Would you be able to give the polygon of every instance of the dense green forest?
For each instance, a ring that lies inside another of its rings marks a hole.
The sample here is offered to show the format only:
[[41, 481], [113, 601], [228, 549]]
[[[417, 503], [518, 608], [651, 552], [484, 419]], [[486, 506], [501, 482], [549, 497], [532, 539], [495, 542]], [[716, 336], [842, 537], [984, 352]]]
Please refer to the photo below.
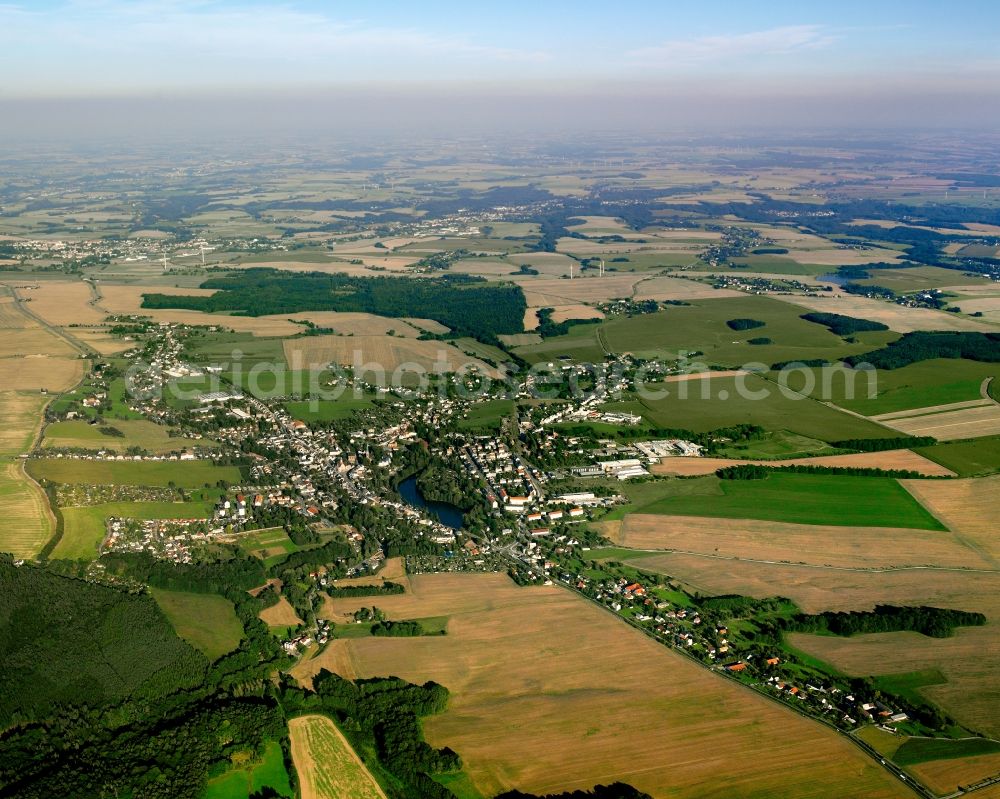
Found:
[[14, 722], [43, 718], [59, 708], [117, 702], [128, 699], [148, 701], [200, 684], [209, 664], [199, 652], [178, 637], [152, 597], [59, 575], [25, 563], [17, 568], [6, 556], [0, 562], [0, 646], [4, 666], [0, 673], [0, 728]]
[[766, 323], [762, 321], [749, 318], [739, 318], [729, 320], [725, 323], [729, 328], [735, 331], [741, 331], [760, 328], [765, 326]]
[[437, 683], [429, 682], [417, 686], [396, 678], [377, 678], [352, 682], [323, 669], [313, 680], [315, 694], [310, 694], [286, 682], [282, 695], [282, 703], [289, 715], [320, 710], [334, 718], [359, 753], [375, 753], [381, 767], [391, 774], [398, 786], [388, 790], [389, 799], [453, 799], [452, 792], [432, 779], [431, 775], [458, 771], [462, 765], [460, 757], [450, 748], [435, 749], [424, 741], [419, 717], [443, 712], [448, 700], [448, 690]]
[[984, 362], [1000, 362], [1000, 333], [962, 332], [931, 332], [919, 331], [904, 334], [901, 338], [878, 350], [844, 359], [849, 365], [869, 364], [875, 368], [890, 369], [900, 368], [920, 361], [939, 358], [960, 358]]
[[328, 595], [332, 598], [363, 597], [385, 595], [396, 595], [405, 593], [404, 585], [387, 581], [379, 585], [356, 585], [339, 587], [335, 586], [327, 588]]
[[951, 636], [956, 626], [983, 626], [986, 622], [986, 617], [980, 613], [924, 606], [916, 607], [903, 607], [887, 605], [876, 605], [873, 611], [834, 612], [830, 611], [814, 615], [798, 614], [784, 622], [785, 628], [790, 631], [833, 634], [843, 636], [865, 633], [912, 631], [931, 637], [943, 638]]
[[779, 472], [821, 475], [837, 475], [871, 477], [887, 477], [899, 479], [919, 479], [925, 476], [916, 470], [885, 469], [860, 467], [842, 467], [808, 464], [767, 465], [762, 464], [739, 464], [716, 469], [716, 476], [724, 480], [750, 480], [765, 479], [773, 472]]
[[925, 436], [920, 437], [900, 437], [876, 439], [850, 439], [831, 442], [832, 446], [841, 449], [846, 449], [864, 452], [871, 452], [929, 446], [937, 442], [935, 438]]
[[271, 269], [249, 269], [238, 273], [206, 280], [201, 287], [219, 290], [211, 296], [165, 295], [152, 292], [144, 295], [143, 308], [180, 308], [208, 312], [230, 312], [252, 316], [293, 313], [304, 311], [340, 311], [365, 312], [390, 317], [414, 317], [434, 319], [450, 328], [454, 335], [468, 335], [493, 343], [498, 335], [522, 333], [526, 302], [521, 288], [513, 284], [488, 283], [481, 278], [464, 275], [442, 275], [432, 279], [401, 277], [353, 277], [343, 274], [308, 273], [291, 275]]
[[846, 336], [859, 332], [874, 331], [884, 331], [890, 329], [885, 324], [834, 313], [824, 313], [814, 312], [804, 314], [799, 317], [804, 320], [825, 326], [837, 335]]
[[374, 623], [370, 630], [370, 635], [381, 637], [416, 637], [425, 635], [426, 631], [419, 621], [413, 620], [393, 621], [389, 620], [385, 620]]
[[580, 325], [586, 325], [599, 323], [601, 318], [577, 319], [567, 319], [561, 322], [557, 322], [553, 321], [552, 316], [554, 312], [554, 308], [542, 308], [537, 311], [538, 324], [534, 332], [545, 338], [563, 335], [569, 332], [572, 327]]

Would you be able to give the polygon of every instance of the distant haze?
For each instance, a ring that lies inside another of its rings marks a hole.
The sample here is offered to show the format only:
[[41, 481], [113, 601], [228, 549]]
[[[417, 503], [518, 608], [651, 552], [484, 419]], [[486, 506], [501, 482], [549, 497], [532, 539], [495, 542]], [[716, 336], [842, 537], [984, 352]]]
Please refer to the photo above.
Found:
[[706, 127], [735, 131], [765, 127], [988, 128], [1000, 123], [1000, 12], [988, 2], [843, 2], [816, 9], [800, 3], [534, 3], [512, 2], [486, 9], [455, 2], [346, 4], [274, 0], [241, 3], [206, 0], [79, 0], [0, 4], [5, 43], [0, 52], [0, 136], [145, 135], [160, 133], [306, 130], [398, 134], [470, 131], [675, 130]]

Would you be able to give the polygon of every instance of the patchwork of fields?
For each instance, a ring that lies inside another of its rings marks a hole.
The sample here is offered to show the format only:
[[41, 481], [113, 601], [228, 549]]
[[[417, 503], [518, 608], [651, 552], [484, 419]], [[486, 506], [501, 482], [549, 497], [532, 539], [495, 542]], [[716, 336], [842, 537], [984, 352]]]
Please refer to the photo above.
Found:
[[[905, 789], [842, 738], [696, 666], [577, 597], [558, 588], [518, 588], [503, 575], [439, 574], [411, 576], [412, 594], [379, 598], [378, 604], [393, 619], [449, 614], [448, 635], [411, 639], [362, 638], [339, 642], [347, 665], [358, 677], [393, 674], [418, 683], [432, 678], [450, 689], [452, 696], [447, 711], [424, 721], [425, 735], [434, 746], [451, 746], [462, 755], [466, 772], [483, 796], [512, 788], [542, 793], [622, 780], [656, 796], [725, 797], [734, 796], [841, 797], [862, 790], [869, 797], [904, 796]], [[330, 611], [339, 616], [367, 601], [333, 601]]]

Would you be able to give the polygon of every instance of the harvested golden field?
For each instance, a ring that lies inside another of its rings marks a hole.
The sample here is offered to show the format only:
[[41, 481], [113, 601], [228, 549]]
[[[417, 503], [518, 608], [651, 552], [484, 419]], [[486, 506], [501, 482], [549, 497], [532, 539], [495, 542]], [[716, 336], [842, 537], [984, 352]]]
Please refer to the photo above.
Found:
[[18, 557], [33, 557], [41, 550], [54, 531], [54, 520], [44, 492], [24, 471], [24, 462], [18, 456], [32, 447], [40, 429], [43, 410], [48, 398], [36, 393], [26, 394], [4, 391], [0, 395], [0, 416], [4, 423], [0, 432], [0, 506], [4, 513], [4, 523], [0, 529], [0, 552], [9, 552]]
[[611, 257], [620, 255], [637, 254], [653, 255], [662, 254], [685, 254], [695, 256], [705, 250], [711, 242], [697, 236], [698, 231], [684, 231], [673, 237], [655, 237], [633, 233], [631, 240], [604, 242], [596, 240], [566, 237], [558, 239], [556, 246], [558, 252], [570, 254], [581, 257]]
[[762, 598], [778, 594], [790, 598], [805, 612], [868, 610], [877, 604], [928, 605], [985, 613], [988, 625], [958, 629], [954, 638], [934, 639], [917, 634], [901, 633], [845, 638], [830, 636], [807, 636], [795, 639], [795, 645], [854, 675], [880, 675], [937, 668], [948, 682], [921, 689], [925, 695], [963, 723], [992, 736], [1000, 735], [1000, 691], [991, 662], [1000, 650], [1000, 571], [972, 571], [960, 569], [901, 569], [882, 571], [866, 568], [869, 558], [858, 558], [857, 568], [827, 568], [737, 560], [706, 555], [672, 554], [640, 555], [628, 561], [638, 568], [668, 575], [705, 594], [742, 594]]
[[[1000, 755], [994, 754], [964, 758], [937, 760], [910, 766], [906, 768], [932, 790], [940, 794], [947, 794], [957, 789], [958, 786], [967, 786], [985, 778], [1000, 774]], [[977, 799], [985, 794], [976, 792]]]
[[852, 265], [863, 265], [871, 263], [899, 263], [901, 259], [900, 253], [896, 250], [871, 247], [859, 250], [853, 249], [840, 249], [833, 247], [829, 247], [821, 249], [800, 249], [789, 248], [789, 252], [785, 257], [800, 264], [815, 264], [827, 266]]
[[664, 276], [657, 276], [643, 280], [636, 285], [634, 296], [637, 300], [651, 299], [660, 301], [671, 300], [688, 300], [743, 296], [742, 292], [729, 289], [716, 289], [709, 285], [691, 280], [676, 277]]
[[1000, 621], [1000, 576], [999, 572], [924, 568], [873, 569], [862, 566], [832, 568], [741, 560], [723, 557], [677, 553], [637, 554], [627, 562], [641, 569], [669, 576], [704, 594], [713, 595], [732, 593], [764, 598], [778, 594], [792, 600], [805, 612], [868, 610], [879, 604], [913, 605], [922, 604], [978, 611]]
[[718, 469], [730, 466], [751, 463], [778, 467], [786, 465], [810, 465], [846, 468], [866, 468], [890, 470], [912, 470], [928, 476], [954, 476], [950, 470], [910, 450], [888, 450], [887, 451], [773, 460], [742, 460], [723, 458], [701, 458], [681, 457], [665, 458], [649, 468], [655, 474], [687, 476], [712, 474]]
[[25, 393], [9, 391], [0, 391], [0, 419], [4, 420], [0, 428], [0, 457], [10, 457], [28, 451], [36, 437], [41, 426], [43, 410], [50, 398], [36, 392], [32, 393]]
[[136, 342], [112, 335], [104, 328], [75, 328], [71, 331], [73, 336], [92, 348], [102, 355], [109, 356], [119, 354], [136, 346]]
[[0, 505], [3, 509], [4, 523], [0, 532], [0, 552], [9, 552], [17, 557], [30, 558], [36, 556], [54, 532], [54, 526], [47, 500], [41, 488], [24, 473], [22, 462], [18, 460], [0, 463]]
[[[462, 756], [467, 774], [485, 797], [512, 788], [539, 793], [589, 787], [622, 779], [657, 797], [783, 797], [906, 796], [905, 789], [842, 737], [699, 667], [571, 593], [556, 587], [518, 588], [502, 574], [445, 574], [414, 575], [412, 595], [379, 597], [379, 605], [393, 619], [449, 614], [448, 635], [410, 639], [368, 638], [344, 640], [353, 670], [359, 677], [394, 674], [414, 682], [437, 680], [453, 694], [446, 712], [423, 720], [426, 738], [435, 746], [451, 746]], [[340, 613], [365, 603], [335, 602]]]
[[[0, 329], [6, 332], [0, 339], [0, 359], [18, 359], [14, 363], [19, 363], [22, 357], [76, 356], [78, 351], [60, 336], [42, 326], [25, 311], [23, 305], [15, 300], [12, 295], [0, 296]], [[31, 389], [40, 387], [29, 382], [23, 385], [1, 381], [0, 389], [7, 390]], [[11, 371], [3, 372], [3, 366], [11, 367], [4, 360], [0, 360], [0, 373], [6, 377]]]
[[73, 357], [79, 353], [62, 338], [25, 317], [25, 326], [18, 329], [7, 328], [7, 332], [0, 339], [0, 358], [20, 358], [26, 356], [33, 357], [60, 356]]
[[981, 398], [932, 406], [927, 406], [874, 415], [867, 417], [876, 421], [885, 422], [912, 417], [939, 413], [994, 405], [991, 399]]
[[962, 724], [970, 729], [994, 737], [1000, 736], [1000, 684], [996, 679], [996, 659], [999, 619], [994, 618], [987, 626], [958, 628], [953, 636], [945, 639], [932, 638], [911, 632], [878, 633], [847, 637], [792, 634], [788, 638], [792, 645], [831, 664], [845, 673], [855, 676], [884, 675], [932, 669], [938, 669], [948, 681], [942, 684], [924, 686], [919, 690], [931, 701], [938, 704]]
[[443, 331], [433, 330], [427, 326], [445, 327], [431, 320], [413, 320], [421, 325], [411, 324], [408, 320], [400, 318], [390, 318], [362, 312], [317, 311], [315, 312], [301, 312], [284, 315], [283, 318], [301, 321], [310, 321], [321, 327], [331, 328], [338, 334], [344, 335], [351, 334], [358, 336], [385, 336], [392, 330], [397, 336], [417, 338], [422, 332], [421, 327], [432, 332], [448, 332], [446, 327]]
[[904, 333], [921, 330], [936, 331], [996, 331], [998, 327], [977, 320], [967, 319], [952, 313], [921, 308], [911, 308], [864, 297], [849, 295], [836, 295], [824, 297], [814, 297], [799, 295], [773, 295], [778, 299], [810, 310], [847, 315], [883, 323], [896, 332]]
[[302, 621], [297, 615], [293, 607], [284, 596], [280, 596], [278, 603], [259, 612], [259, 618], [270, 626], [294, 626], [302, 623]]
[[[577, 272], [572, 279], [516, 276], [511, 279], [525, 290], [528, 306], [543, 307], [560, 304], [585, 303], [595, 303], [617, 298], [627, 298], [632, 296], [635, 284], [644, 279], [640, 274], [607, 274], [603, 277], [593, 276], [581, 277]], [[536, 294], [541, 301], [536, 302], [532, 299]]]
[[455, 262], [448, 271], [497, 278], [506, 278], [518, 270], [517, 266], [513, 263], [500, 260], [468, 259]]
[[[947, 532], [899, 528], [810, 525], [743, 519], [716, 519], [703, 517], [636, 514], [632, 513], [619, 523], [606, 522], [605, 534], [616, 543], [635, 549], [659, 549], [783, 563], [803, 563], [820, 566], [862, 566], [869, 568], [934, 565], [964, 568], [992, 568], [989, 560], [966, 544], [957, 534]], [[915, 481], [923, 485], [947, 485], [954, 481]]]
[[559, 305], [553, 306], [553, 312], [551, 318], [556, 323], [572, 319], [602, 319], [605, 315], [600, 310], [581, 304], [570, 304], [568, 305]]
[[209, 326], [216, 325], [239, 332], [247, 332], [261, 336], [290, 336], [302, 332], [302, 326], [289, 322], [286, 315], [276, 316], [248, 317], [205, 313], [198, 311], [175, 309], [147, 309], [141, 307], [143, 293], [158, 293], [176, 295], [207, 296], [213, 294], [215, 290], [159, 285], [118, 285], [102, 283], [98, 287], [101, 297], [96, 306], [109, 314], [129, 314], [148, 317], [156, 321], [171, 322], [196, 326]]
[[404, 557], [394, 557], [386, 560], [380, 570], [375, 574], [361, 577], [336, 579], [332, 583], [332, 587], [340, 587], [380, 585], [384, 582], [388, 581], [407, 585], [406, 579], [405, 562]]
[[385, 799], [384, 793], [344, 736], [328, 717], [320, 715], [312, 715], [290, 719], [288, 724], [292, 758], [300, 783], [301, 799]]
[[[433, 334], [445, 334], [450, 332], [450, 328], [440, 322], [432, 319], [418, 318], [403, 318], [400, 320], [387, 320], [394, 322], [402, 321], [413, 327], [417, 328], [418, 335], [422, 331], [426, 331]], [[379, 319], [385, 317], [375, 317]]]
[[379, 336], [314, 336], [302, 339], [286, 339], [283, 343], [285, 357], [290, 369], [297, 370], [334, 363], [346, 365], [359, 364], [374, 364], [384, 369], [389, 376], [402, 365], [415, 364], [429, 371], [434, 370], [436, 364], [442, 364], [443, 371], [454, 371], [467, 364], [476, 365], [486, 373], [495, 374], [494, 370], [478, 359], [468, 356], [452, 345], [437, 341], [427, 341], [383, 335]]
[[982, 313], [984, 317], [992, 321], [1000, 321], [1000, 297], [979, 297], [971, 299], [964, 299], [955, 303], [963, 313], [967, 314]]
[[90, 285], [82, 281], [40, 281], [30, 287], [24, 285], [16, 287], [17, 295], [29, 303], [29, 310], [50, 324], [60, 326], [79, 324], [84, 325], [102, 323], [107, 315], [90, 303], [93, 298]]
[[313, 678], [323, 669], [338, 674], [347, 679], [357, 679], [349, 650], [349, 639], [334, 639], [329, 642], [320, 653], [310, 658], [303, 658], [289, 670], [289, 674], [297, 680], [302, 685], [311, 687]]
[[930, 436], [942, 441], [965, 439], [1000, 434], [1000, 405], [988, 400], [975, 402], [972, 406], [953, 410], [941, 410], [942, 406], [914, 409], [910, 411], [890, 414], [890, 418], [874, 417], [882, 424], [913, 436]]
[[904, 480], [900, 482], [917, 500], [965, 542], [988, 558], [994, 568], [1000, 568], [1000, 536], [997, 531], [997, 520], [1000, 516], [1000, 475], [987, 477], [941, 481]]
[[21, 358], [0, 358], [0, 388], [6, 391], [37, 390], [44, 389], [50, 392], [59, 392], [67, 390], [77, 384], [83, 378], [86, 361], [76, 358], [49, 357], [42, 355], [32, 355]]
[[19, 304], [10, 294], [0, 295], [0, 329], [19, 329], [27, 327], [38, 327], [37, 323], [30, 319], [20, 310]]

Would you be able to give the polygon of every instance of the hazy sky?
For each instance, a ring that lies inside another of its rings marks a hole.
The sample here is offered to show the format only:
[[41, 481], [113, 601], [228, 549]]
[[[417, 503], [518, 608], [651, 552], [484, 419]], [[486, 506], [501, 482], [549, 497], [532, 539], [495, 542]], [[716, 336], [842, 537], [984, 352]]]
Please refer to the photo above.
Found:
[[71, 98], [159, 98], [259, 96], [350, 96], [352, 92], [408, 98], [526, 98], [529, 103], [552, 97], [578, 112], [582, 99], [675, 103], [681, 116], [712, 101], [757, 109], [753, 121], [764, 121], [762, 104], [772, 104], [777, 118], [790, 112], [779, 103], [795, 102], [806, 120], [828, 101], [832, 119], [853, 107], [859, 117], [885, 110], [887, 119], [953, 116], [956, 124], [995, 124], [1000, 104], [1000, 8], [994, 2], [909, 0], [905, 2], [694, 2], [507, 2], [486, 7], [475, 2], [311, 2], [307, 0], [256, 0], [238, 3], [225, 0], [66, 0], [5, 3], [1, 1], [0, 100], [17, 102]]

